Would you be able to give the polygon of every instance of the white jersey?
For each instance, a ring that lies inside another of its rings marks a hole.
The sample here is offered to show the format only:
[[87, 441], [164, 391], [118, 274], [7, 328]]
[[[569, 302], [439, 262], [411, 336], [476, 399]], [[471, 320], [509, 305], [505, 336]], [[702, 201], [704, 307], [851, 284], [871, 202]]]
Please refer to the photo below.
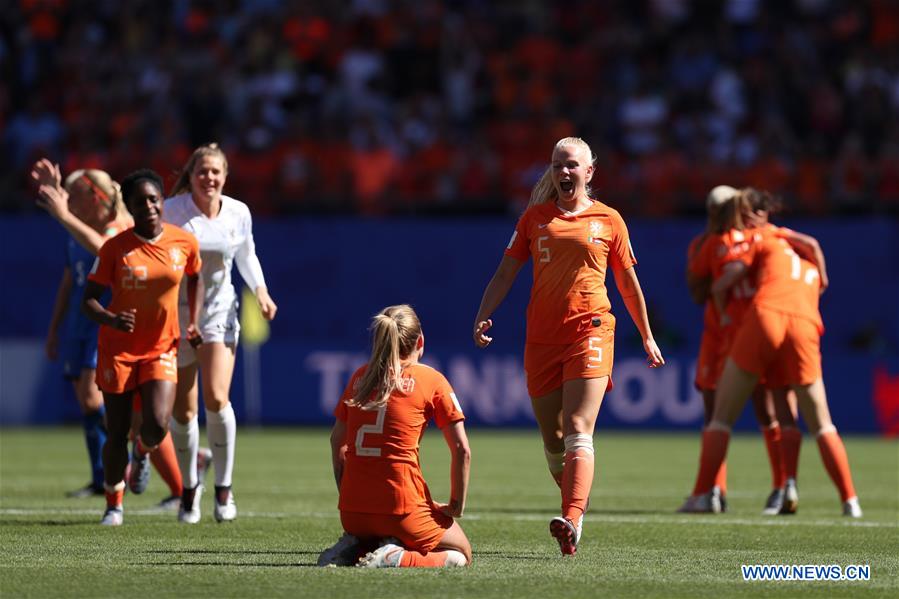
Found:
[[[254, 293], [258, 287], [265, 285], [262, 269], [256, 253], [252, 230], [252, 221], [249, 209], [244, 203], [227, 196], [221, 195], [221, 210], [215, 218], [209, 218], [198, 209], [189, 192], [168, 199], [164, 206], [164, 221], [180, 227], [196, 236], [199, 242], [202, 261], [201, 273], [205, 289], [201, 321], [220, 312], [236, 312], [238, 297], [231, 280], [232, 265], [236, 262], [239, 271], [246, 284]], [[186, 285], [181, 286], [181, 304], [186, 307]]]

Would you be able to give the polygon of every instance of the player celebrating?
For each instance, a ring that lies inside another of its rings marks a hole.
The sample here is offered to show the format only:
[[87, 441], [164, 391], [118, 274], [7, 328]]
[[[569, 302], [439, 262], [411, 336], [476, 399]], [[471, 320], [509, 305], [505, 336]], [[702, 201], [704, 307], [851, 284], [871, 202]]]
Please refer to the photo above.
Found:
[[[801, 258], [786, 241], [769, 228], [762, 227], [752, 231], [752, 244], [727, 264], [725, 271], [711, 288], [717, 306], [722, 307], [726, 291], [749, 273], [754, 274], [756, 291], [751, 306], [739, 328], [717, 389], [715, 415], [704, 433], [699, 471], [693, 493], [685, 505], [691, 512], [715, 512], [710, 496], [715, 474], [726, 454], [731, 428], [738, 417], [747, 394], [763, 375], [774, 388], [790, 387], [795, 391], [802, 414], [816, 438], [827, 471], [840, 493], [844, 516], [861, 517], [862, 513], [853, 484], [844, 445], [830, 419], [821, 372], [820, 335], [824, 331], [817, 300], [824, 285], [822, 273], [823, 258], [816, 265]], [[745, 212], [751, 217], [752, 209]]]
[[[173, 195], [166, 203], [166, 221], [179, 226], [197, 237], [204, 257], [202, 273], [205, 290], [198, 330], [205, 343], [194, 349], [183, 343], [178, 362], [179, 372], [172, 431], [185, 484], [178, 520], [184, 523], [199, 523], [201, 486], [197, 470], [197, 453], [199, 445], [197, 380], [199, 369], [206, 414], [207, 432], [215, 466], [215, 490], [214, 517], [218, 522], [235, 520], [237, 509], [231, 489], [236, 435], [236, 419], [229, 397], [239, 331], [238, 298], [231, 280], [232, 263], [236, 263], [244, 282], [255, 294], [263, 316], [268, 320], [274, 319], [277, 309], [268, 292], [260, 263], [255, 252], [250, 211], [244, 203], [221, 194], [229, 171], [226, 157], [215, 143], [196, 148], [175, 184]], [[181, 294], [180, 316], [183, 332], [189, 315], [186, 294]]]
[[[177, 379], [176, 361], [180, 334], [177, 309], [179, 283], [186, 276], [190, 313], [187, 335], [191, 342], [198, 342], [196, 323], [202, 284], [198, 275], [201, 264], [197, 239], [177, 227], [163, 223], [163, 182], [155, 172], [146, 169], [133, 172], [122, 183], [122, 195], [135, 220], [135, 226], [107, 241], [101, 248], [86, 286], [82, 308], [89, 318], [100, 325], [98, 344], [97, 383], [103, 393], [107, 414], [108, 437], [104, 453], [107, 507], [101, 525], [121, 525], [123, 520], [122, 500], [125, 486], [125, 471], [128, 461], [127, 446], [134, 392], [139, 390], [142, 401], [142, 422], [139, 436], [135, 442], [140, 454], [151, 453], [167, 434]], [[111, 300], [106, 308], [99, 301], [107, 290], [111, 289]]]
[[[71, 237], [68, 245], [69, 271], [64, 271], [48, 339], [48, 355], [57, 344], [55, 333], [65, 297], [69, 297], [69, 308], [66, 316], [67, 330], [64, 354], [64, 369], [66, 376], [76, 379], [76, 396], [82, 404], [88, 406], [85, 418], [85, 430], [94, 475], [92, 484], [70, 495], [83, 496], [103, 493], [102, 447], [106, 438], [103, 399], [95, 380], [97, 337], [97, 325], [89, 320], [80, 309], [87, 274], [100, 248], [107, 239], [134, 224], [122, 201], [120, 187], [105, 171], [92, 169], [76, 171], [67, 176], [64, 188], [59, 167], [45, 158], [35, 163], [30, 175], [39, 186], [37, 203], [66, 228]], [[159, 506], [166, 509], [174, 503], [179, 505], [182, 492], [182, 482], [171, 437], [167, 435], [157, 450], [148, 456], [170, 489], [170, 496], [162, 500]], [[136, 455], [134, 477], [128, 482], [131, 489], [138, 494], [147, 487], [149, 472], [146, 464], [147, 456]], [[136, 413], [132, 425], [132, 436], [137, 438], [141, 416]]]
[[[466, 535], [454, 519], [463, 516], [469, 477], [470, 451], [463, 421], [464, 415], [450, 385], [441, 373], [419, 362], [424, 349], [424, 339], [418, 317], [409, 305], [397, 305], [386, 308], [373, 318], [371, 358], [353, 374], [335, 410], [336, 421], [331, 434], [332, 460], [339, 493], [339, 509], [345, 534], [336, 544], [321, 554], [318, 565], [352, 565], [363, 546], [387, 538], [393, 538], [363, 557], [357, 565], [367, 567], [437, 567], [464, 566], [471, 563], [471, 547]], [[420, 469], [419, 441], [431, 417], [442, 431], [451, 453], [451, 492], [449, 504], [438, 504], [433, 501]]]
[[594, 472], [593, 430], [605, 392], [612, 387], [611, 378], [615, 322], [604, 282], [609, 266], [630, 315], [641, 334], [650, 368], [665, 364], [650, 329], [644, 298], [634, 269], [635, 261], [625, 224], [617, 211], [590, 197], [589, 183], [593, 175], [595, 160], [588, 145], [580, 138], [568, 137], [555, 143], [551, 164], [532, 191], [530, 205], [520, 219], [497, 270], [486, 288], [475, 320], [473, 337], [478, 347], [486, 347], [493, 339], [486, 334], [493, 324], [490, 317], [503, 300], [525, 261], [532, 256], [534, 265], [533, 284], [527, 314], [527, 339], [524, 358], [528, 389], [543, 441], [549, 469], [562, 492], [562, 515], [550, 521], [550, 530], [566, 556], [576, 553]]
[[[746, 241], [742, 216], [737, 209], [737, 203], [733, 201], [739, 191], [729, 186], [718, 186], [710, 192], [707, 202], [709, 209], [709, 231], [693, 241], [688, 252], [688, 285], [695, 300], [705, 305], [703, 334], [697, 363], [696, 386], [702, 392], [705, 410], [704, 427], [709, 424], [714, 408], [715, 389], [737, 327], [751, 300], [754, 290], [748, 283], [733, 288], [726, 304], [727, 324], [722, 324], [721, 316], [714, 306], [709, 293], [710, 282], [720, 274], [729, 252]], [[775, 414], [771, 394], [762, 384], [752, 391], [753, 409], [764, 439], [771, 469], [772, 489], [763, 508], [763, 514], [776, 515], [782, 507], [785, 479], [780, 425]], [[713, 501], [720, 506], [720, 511], [726, 511], [726, 464], [722, 463], [713, 490]], [[795, 238], [799, 235], [786, 229], [771, 228], [780, 235]]]

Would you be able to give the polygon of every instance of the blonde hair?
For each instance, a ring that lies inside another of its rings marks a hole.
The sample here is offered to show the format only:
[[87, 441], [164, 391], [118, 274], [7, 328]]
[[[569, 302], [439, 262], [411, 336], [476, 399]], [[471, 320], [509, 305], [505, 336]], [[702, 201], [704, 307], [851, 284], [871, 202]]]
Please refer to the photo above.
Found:
[[108, 219], [112, 221], [127, 216], [128, 212], [124, 204], [120, 185], [106, 172], [98, 169], [78, 169], [69, 174], [66, 178], [64, 184], [65, 190], [70, 193], [75, 184], [80, 181], [86, 183], [95, 197], [109, 212]]
[[202, 157], [212, 156], [221, 158], [223, 165], [224, 171], [227, 175], [228, 169], [228, 162], [226, 156], [217, 143], [210, 143], [200, 146], [194, 150], [183, 168], [174, 184], [170, 195], [173, 196], [190, 191], [190, 177], [197, 163]]
[[373, 318], [370, 328], [372, 335], [372, 352], [366, 370], [359, 382], [356, 396], [347, 401], [347, 405], [369, 410], [380, 408], [386, 404], [392, 392], [400, 386], [402, 367], [401, 360], [407, 358], [412, 354], [421, 335], [420, 320], [410, 305], [402, 304], [385, 308]]
[[[545, 171], [533, 188], [531, 192], [528, 208], [548, 201], [556, 198], [556, 191], [552, 181], [552, 166], [550, 165]], [[596, 158], [588, 144], [582, 139], [578, 137], [567, 137], [557, 141], [553, 149], [553, 153], [566, 146], [573, 146], [578, 148], [589, 156], [591, 165], [595, 164]], [[588, 184], [587, 190], [588, 195], [592, 195], [592, 190]]]

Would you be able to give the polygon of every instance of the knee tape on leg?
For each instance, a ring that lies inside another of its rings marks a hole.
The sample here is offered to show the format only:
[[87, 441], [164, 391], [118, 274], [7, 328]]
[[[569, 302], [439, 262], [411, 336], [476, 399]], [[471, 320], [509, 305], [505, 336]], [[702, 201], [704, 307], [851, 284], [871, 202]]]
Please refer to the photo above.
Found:
[[564, 468], [564, 451], [556, 453], [551, 452], [544, 446], [544, 451], [549, 470], [553, 475], [561, 473]]
[[594, 454], [593, 440], [592, 435], [584, 433], [576, 433], [564, 437], [565, 453], [574, 452], [578, 450], [584, 450], [588, 452], [592, 455]]

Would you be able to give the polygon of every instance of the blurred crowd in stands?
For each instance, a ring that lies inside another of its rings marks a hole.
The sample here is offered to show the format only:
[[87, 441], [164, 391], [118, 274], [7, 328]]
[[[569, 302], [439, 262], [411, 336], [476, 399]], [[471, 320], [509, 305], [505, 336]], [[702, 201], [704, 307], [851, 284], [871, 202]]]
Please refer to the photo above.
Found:
[[371, 214], [518, 213], [549, 159], [554, 141], [569, 134], [584, 137], [597, 153], [596, 195], [629, 215], [659, 217], [700, 213], [707, 190], [716, 184], [753, 185], [780, 192], [793, 213], [813, 215], [899, 213], [899, 1], [889, 0], [339, 0], [14, 0], [2, 3], [0, 121], [3, 167], [0, 173], [0, 211], [33, 210], [28, 165], [44, 154], [60, 162], [65, 173], [80, 166], [102, 168], [119, 178], [139, 166], [150, 166], [172, 181], [193, 147], [212, 140], [223, 144], [231, 164], [226, 192], [251, 204], [254, 214], [328, 213]]

